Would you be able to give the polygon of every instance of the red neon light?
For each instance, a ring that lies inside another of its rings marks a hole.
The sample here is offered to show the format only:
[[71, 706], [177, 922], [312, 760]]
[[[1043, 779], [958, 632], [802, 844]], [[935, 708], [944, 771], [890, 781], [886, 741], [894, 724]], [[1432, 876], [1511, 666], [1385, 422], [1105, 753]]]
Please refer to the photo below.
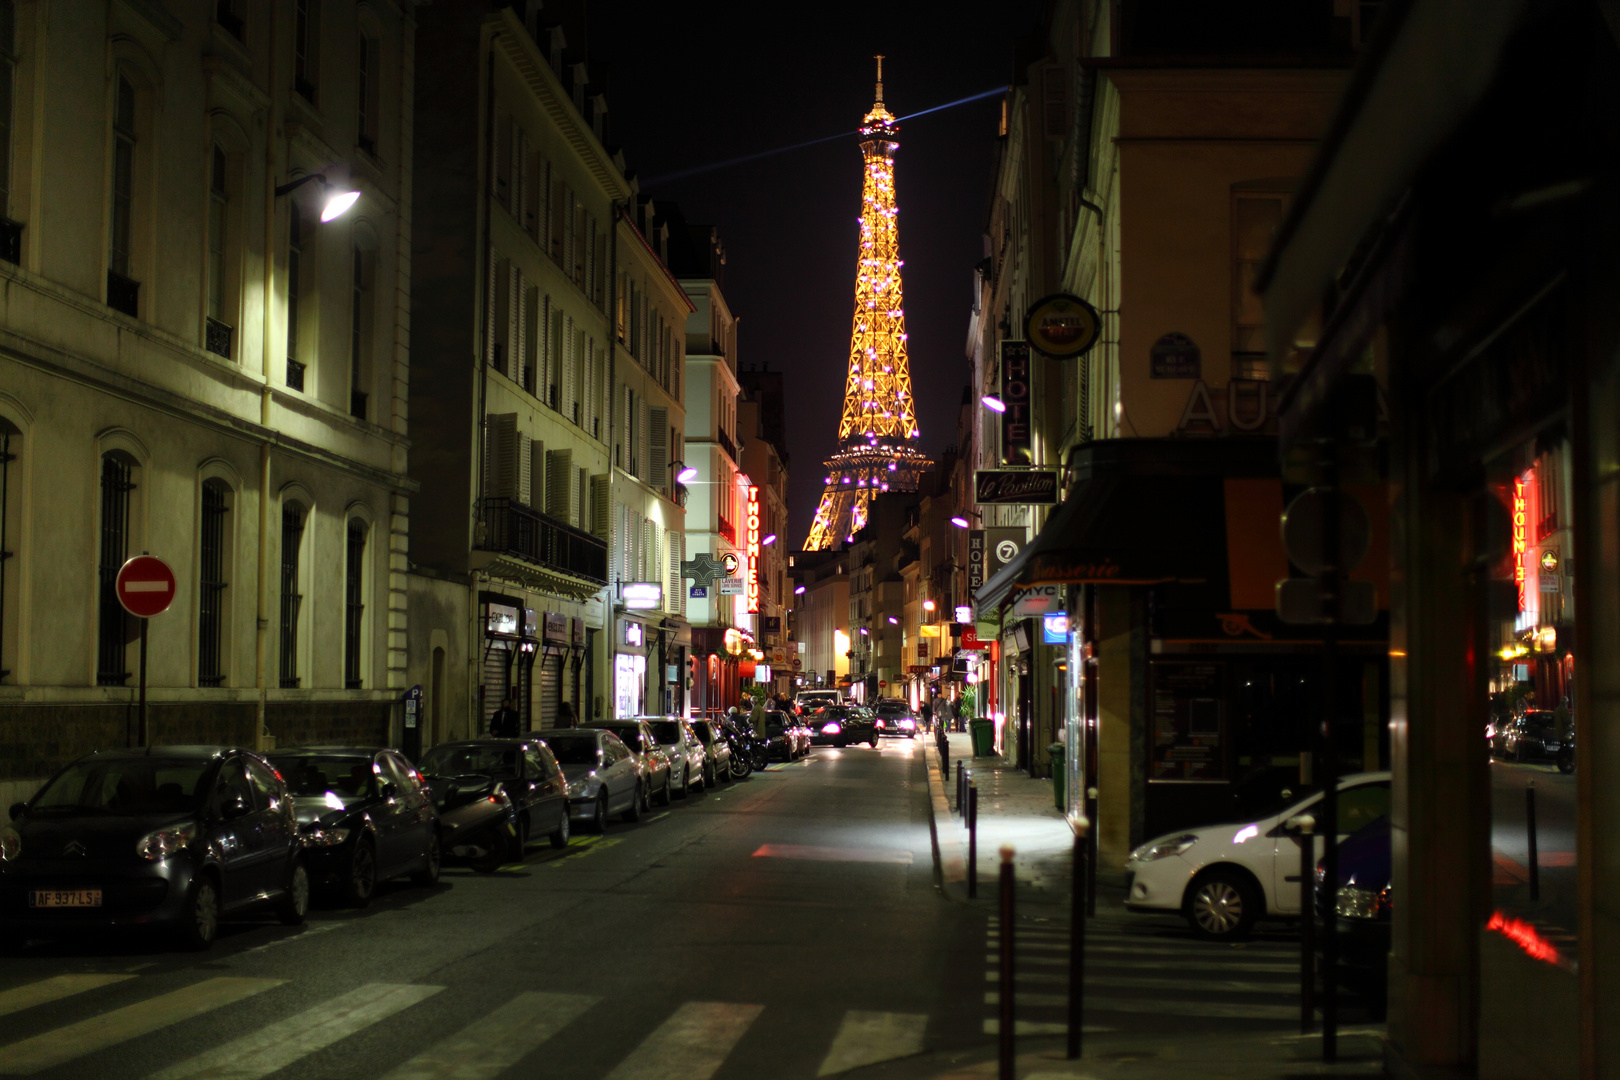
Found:
[[758, 568], [760, 553], [760, 516], [757, 486], [749, 486], [747, 500], [746, 548], [747, 560], [746, 595], [748, 613], [755, 614], [759, 613], [759, 589]]
[[1527, 523], [1525, 485], [1522, 478], [1515, 478], [1514, 487], [1512, 525], [1514, 564], [1514, 578], [1517, 591], [1518, 611], [1522, 613], [1527, 609], [1525, 558], [1527, 547]]
[[1487, 924], [1487, 929], [1503, 934], [1533, 958], [1552, 964], [1562, 964], [1563, 960], [1555, 947], [1538, 933], [1534, 926], [1520, 919], [1507, 917], [1497, 910]]

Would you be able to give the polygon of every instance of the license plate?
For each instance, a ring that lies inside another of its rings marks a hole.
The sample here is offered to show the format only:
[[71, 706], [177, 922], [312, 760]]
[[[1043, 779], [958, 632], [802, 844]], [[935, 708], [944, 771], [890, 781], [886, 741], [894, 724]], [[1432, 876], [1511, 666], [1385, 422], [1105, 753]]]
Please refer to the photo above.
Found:
[[83, 889], [79, 890], [34, 890], [30, 898], [30, 906], [38, 908], [94, 908], [102, 906], [102, 891], [98, 889]]

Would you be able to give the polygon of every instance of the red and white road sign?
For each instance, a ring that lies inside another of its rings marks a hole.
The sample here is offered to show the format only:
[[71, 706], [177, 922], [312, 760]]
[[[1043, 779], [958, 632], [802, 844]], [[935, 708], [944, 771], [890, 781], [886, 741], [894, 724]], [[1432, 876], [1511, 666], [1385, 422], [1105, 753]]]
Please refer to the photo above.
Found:
[[174, 598], [176, 590], [176, 579], [170, 567], [161, 559], [148, 555], [140, 555], [128, 559], [121, 567], [116, 580], [116, 594], [123, 607], [133, 616], [147, 618], [163, 613], [168, 609]]

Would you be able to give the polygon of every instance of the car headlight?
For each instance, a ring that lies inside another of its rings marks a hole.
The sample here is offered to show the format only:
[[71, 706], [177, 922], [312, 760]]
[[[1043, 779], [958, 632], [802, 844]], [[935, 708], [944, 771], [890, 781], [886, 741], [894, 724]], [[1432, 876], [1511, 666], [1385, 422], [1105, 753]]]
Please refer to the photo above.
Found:
[[343, 843], [350, 834], [351, 830], [347, 828], [340, 828], [326, 829], [314, 828], [302, 834], [301, 839], [303, 847], [332, 847]]
[[152, 832], [142, 837], [137, 843], [137, 855], [148, 861], [160, 861], [184, 848], [196, 837], [198, 829], [195, 823], [189, 822]]
[[1189, 833], [1156, 841], [1142, 846], [1131, 853], [1129, 861], [1151, 861], [1182, 854], [1196, 844], [1199, 836]]
[[596, 796], [601, 781], [593, 776], [589, 776], [569, 782], [568, 793], [571, 798], [587, 798]]
[[1374, 890], [1352, 885], [1345, 885], [1338, 890], [1335, 907], [1336, 913], [1339, 917], [1367, 920], [1374, 920], [1390, 909], [1389, 889]]
[[8, 825], [0, 829], [0, 862], [15, 860], [20, 857], [21, 847], [21, 837], [19, 832], [14, 828]]
[[910, 719], [902, 719], [899, 723], [899, 727], [903, 730], [914, 730], [916, 726], [915, 721]]

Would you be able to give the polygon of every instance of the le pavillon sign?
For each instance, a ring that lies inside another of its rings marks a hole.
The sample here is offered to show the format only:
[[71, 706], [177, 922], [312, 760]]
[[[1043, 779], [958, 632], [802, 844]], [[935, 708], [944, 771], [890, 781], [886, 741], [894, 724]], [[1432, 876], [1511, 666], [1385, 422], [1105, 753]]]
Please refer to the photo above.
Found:
[[1058, 502], [1058, 475], [1056, 470], [978, 470], [975, 474], [975, 501], [980, 504], [1052, 504]]
[[1071, 359], [1081, 356], [1092, 348], [1100, 336], [1101, 323], [1098, 311], [1087, 302], [1071, 294], [1052, 294], [1041, 299], [1029, 307], [1025, 322], [1025, 336], [1030, 345], [1043, 354], [1054, 359]]
[[1030, 345], [1027, 341], [1003, 340], [1001, 344], [1001, 374], [1000, 399], [1004, 406], [1001, 417], [1002, 464], [1029, 464], [1032, 460], [1031, 389]]

